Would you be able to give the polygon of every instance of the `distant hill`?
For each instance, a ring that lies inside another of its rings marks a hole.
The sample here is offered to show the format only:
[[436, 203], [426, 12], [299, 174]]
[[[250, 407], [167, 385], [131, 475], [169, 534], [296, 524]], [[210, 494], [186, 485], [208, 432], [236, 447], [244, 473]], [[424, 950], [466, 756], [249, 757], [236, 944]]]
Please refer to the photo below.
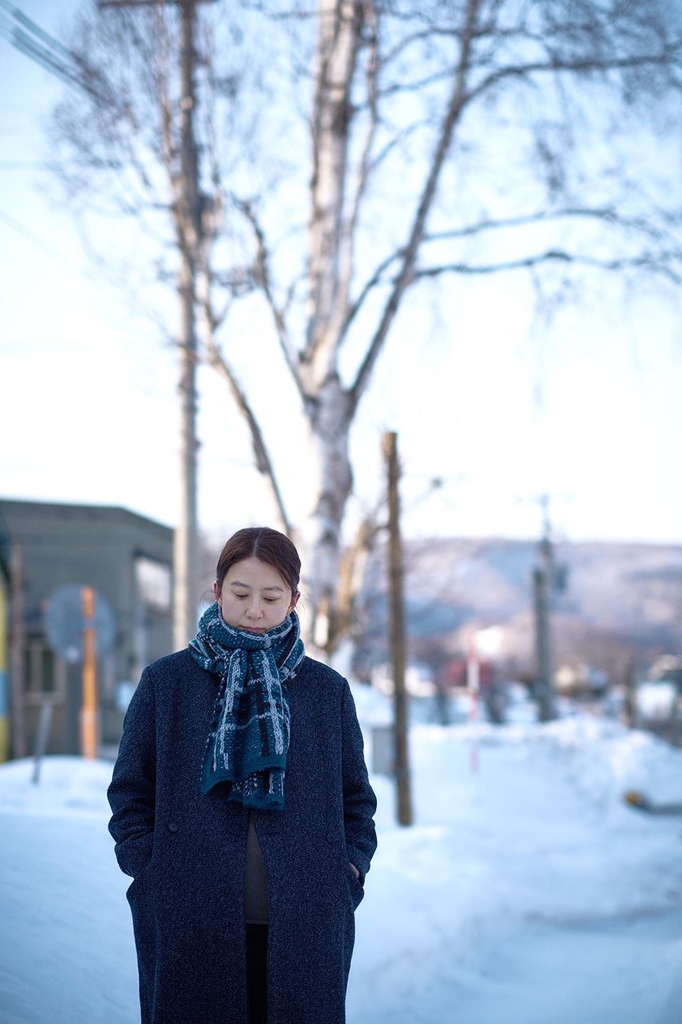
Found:
[[[614, 658], [621, 671], [628, 660], [647, 661], [662, 652], [682, 653], [682, 546], [594, 542], [556, 544], [556, 561], [567, 568], [567, 588], [553, 599], [553, 621], [558, 658], [576, 661], [581, 657], [614, 671]], [[452, 650], [461, 640], [461, 630], [469, 623], [505, 626], [506, 653], [522, 660], [532, 659], [532, 570], [537, 563], [537, 541], [497, 539], [437, 538], [405, 542], [405, 593], [408, 633], [413, 653], [428, 650], [430, 643]], [[377, 549], [368, 563], [364, 592], [367, 646], [377, 655], [387, 631], [386, 577], [384, 549]]]

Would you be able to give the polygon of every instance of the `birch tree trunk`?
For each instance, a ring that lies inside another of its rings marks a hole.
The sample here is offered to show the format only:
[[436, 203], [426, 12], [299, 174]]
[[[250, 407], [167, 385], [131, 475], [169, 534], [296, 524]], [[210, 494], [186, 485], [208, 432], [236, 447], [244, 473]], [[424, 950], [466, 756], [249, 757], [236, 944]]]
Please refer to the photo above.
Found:
[[351, 316], [349, 300], [353, 262], [354, 222], [367, 168], [362, 168], [355, 203], [348, 203], [348, 153], [353, 113], [351, 94], [364, 28], [373, 29], [373, 3], [356, 0], [320, 0], [314, 115], [312, 125], [313, 174], [311, 184], [309, 282], [310, 308], [305, 349], [300, 356], [300, 375], [307, 421], [309, 457], [305, 468], [315, 486], [315, 496], [301, 530], [310, 616], [308, 638], [319, 650], [333, 651], [340, 638], [341, 622], [337, 600], [341, 577], [341, 530], [353, 475], [349, 457], [349, 433], [360, 400], [367, 387], [376, 361], [413, 274], [416, 258], [455, 126], [464, 106], [472, 40], [481, 0], [469, 0], [463, 7], [458, 60], [454, 69], [452, 90], [405, 247], [401, 252], [396, 277], [353, 384], [344, 389], [338, 374], [338, 353]]
[[351, 422], [349, 397], [340, 384], [338, 376], [329, 376], [320, 387], [314, 403], [310, 401], [307, 422], [307, 451], [303, 466], [310, 488], [309, 507], [298, 534], [303, 556], [304, 628], [308, 643], [313, 643], [320, 653], [333, 651], [339, 632], [337, 601], [340, 575], [341, 549], [341, 528], [348, 498], [352, 488], [352, 472], [348, 449], [349, 433]]
[[309, 303], [305, 346], [299, 358], [298, 369], [306, 419], [307, 443], [305, 474], [312, 489], [307, 512], [299, 533], [304, 559], [306, 607], [305, 627], [308, 643], [313, 643], [319, 652], [331, 650], [337, 631], [337, 595], [341, 555], [341, 526], [353, 480], [348, 448], [348, 435], [353, 416], [349, 395], [342, 385], [337, 366], [339, 340], [346, 312], [350, 268], [342, 266], [342, 255], [350, 125], [353, 114], [350, 93], [354, 81], [365, 8], [359, 0], [320, 0], [315, 75], [315, 89], [311, 142], [313, 166], [310, 186], [311, 210], [309, 225]]

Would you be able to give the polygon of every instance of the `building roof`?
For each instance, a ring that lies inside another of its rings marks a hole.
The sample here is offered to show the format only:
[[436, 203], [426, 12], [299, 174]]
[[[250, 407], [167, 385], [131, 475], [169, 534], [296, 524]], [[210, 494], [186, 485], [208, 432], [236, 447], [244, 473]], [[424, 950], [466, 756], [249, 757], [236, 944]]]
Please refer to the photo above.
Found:
[[119, 506], [75, 504], [4, 498], [0, 497], [0, 537], [10, 534], [6, 523], [2, 522], [4, 512], [12, 518], [16, 515], [28, 515], [32, 513], [38, 516], [42, 514], [63, 519], [84, 519], [92, 521], [126, 524], [156, 528], [170, 534], [174, 533], [172, 527]]

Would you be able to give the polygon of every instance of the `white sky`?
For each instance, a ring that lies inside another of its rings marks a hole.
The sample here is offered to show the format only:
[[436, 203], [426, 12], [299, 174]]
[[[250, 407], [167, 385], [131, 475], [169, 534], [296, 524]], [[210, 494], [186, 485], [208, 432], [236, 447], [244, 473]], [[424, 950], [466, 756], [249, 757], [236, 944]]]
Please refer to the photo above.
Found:
[[[678, 450], [682, 424], [682, 353], [678, 297], [644, 288], [626, 295], [616, 282], [593, 277], [581, 292], [580, 305], [566, 306], [548, 327], [533, 315], [533, 293], [524, 277], [507, 275], [480, 281], [451, 280], [437, 291], [414, 293], [391, 334], [353, 435], [357, 490], [362, 499], [373, 502], [382, 490], [381, 433], [397, 429], [403, 470], [404, 534], [535, 536], [540, 528], [539, 495], [548, 491], [557, 534], [570, 540], [590, 538], [682, 543], [682, 480]], [[0, 290], [2, 304], [0, 496], [120, 505], [173, 525], [178, 511], [176, 357], [148, 320], [127, 308], [125, 299], [112, 285], [97, 283], [69, 213], [48, 197], [49, 178], [39, 165], [47, 153], [41, 125], [64, 87], [0, 38]], [[210, 370], [201, 370], [201, 419], [200, 517], [203, 528], [221, 533], [250, 521], [272, 521], [271, 506], [251, 464], [248, 440], [223, 384]], [[275, 360], [261, 392], [264, 424], [280, 466], [294, 519], [301, 514], [297, 483], [306, 469], [297, 457], [301, 426], [292, 389], [278, 377], [279, 360]], [[57, 29], [56, 8], [72, 10], [72, 0], [55, 5], [43, 0], [22, 0], [19, 7], [49, 32]], [[445, 484], [429, 493], [429, 481], [438, 476]]]

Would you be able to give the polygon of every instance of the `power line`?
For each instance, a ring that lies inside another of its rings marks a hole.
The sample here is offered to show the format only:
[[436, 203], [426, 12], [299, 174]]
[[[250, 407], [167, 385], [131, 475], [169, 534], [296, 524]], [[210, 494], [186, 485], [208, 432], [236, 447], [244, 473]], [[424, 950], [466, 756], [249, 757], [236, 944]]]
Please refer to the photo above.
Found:
[[13, 171], [43, 168], [47, 166], [43, 161], [0, 161], [0, 171]]
[[[7, 0], [0, 0], [0, 34], [21, 52], [67, 84], [87, 93], [99, 103], [105, 105], [115, 105], [117, 99], [111, 94], [106, 95], [93, 84], [92, 73], [85, 63], [21, 11]], [[10, 215], [0, 209], [0, 220], [68, 269], [82, 278], [99, 285], [106, 283], [113, 287], [117, 286], [72, 263]], [[129, 296], [131, 307], [138, 313], [148, 317], [165, 333], [165, 326], [156, 313]], [[116, 168], [120, 166], [116, 161], [102, 161], [102, 166]], [[0, 169], [13, 169], [8, 161]], [[4, 10], [13, 20], [2, 14]]]
[[0, 35], [6, 39], [18, 50], [65, 83], [88, 93], [99, 101], [106, 101], [101, 93], [86, 76], [85, 69], [74, 53], [66, 48], [56, 39], [46, 32], [20, 10], [5, 0], [0, 0], [0, 8], [8, 13], [13, 21], [6, 17], [0, 21]]
[[51, 48], [58, 51], [67, 59], [72, 59], [73, 55], [57, 40], [42, 29], [19, 9], [15, 7], [6, 0], [0, 0], [0, 6], [10, 13], [14, 19], [24, 26], [27, 30], [45, 43]]
[[[52, 247], [10, 215], [0, 208], [0, 220], [23, 237], [38, 247], [63, 267], [87, 281], [100, 286], [104, 284], [120, 292], [120, 287], [112, 281], [108, 281], [66, 259], [62, 253]], [[129, 294], [128, 303], [133, 311], [150, 319], [165, 335], [166, 331], [165, 324], [156, 311], [140, 303], [134, 296]]]
[[91, 280], [97, 280], [94, 276], [87, 271], [71, 263], [58, 251], [54, 249], [46, 243], [31, 231], [3, 210], [0, 208], [0, 221], [2, 221], [12, 229], [37, 246], [68, 269], [82, 276]]

